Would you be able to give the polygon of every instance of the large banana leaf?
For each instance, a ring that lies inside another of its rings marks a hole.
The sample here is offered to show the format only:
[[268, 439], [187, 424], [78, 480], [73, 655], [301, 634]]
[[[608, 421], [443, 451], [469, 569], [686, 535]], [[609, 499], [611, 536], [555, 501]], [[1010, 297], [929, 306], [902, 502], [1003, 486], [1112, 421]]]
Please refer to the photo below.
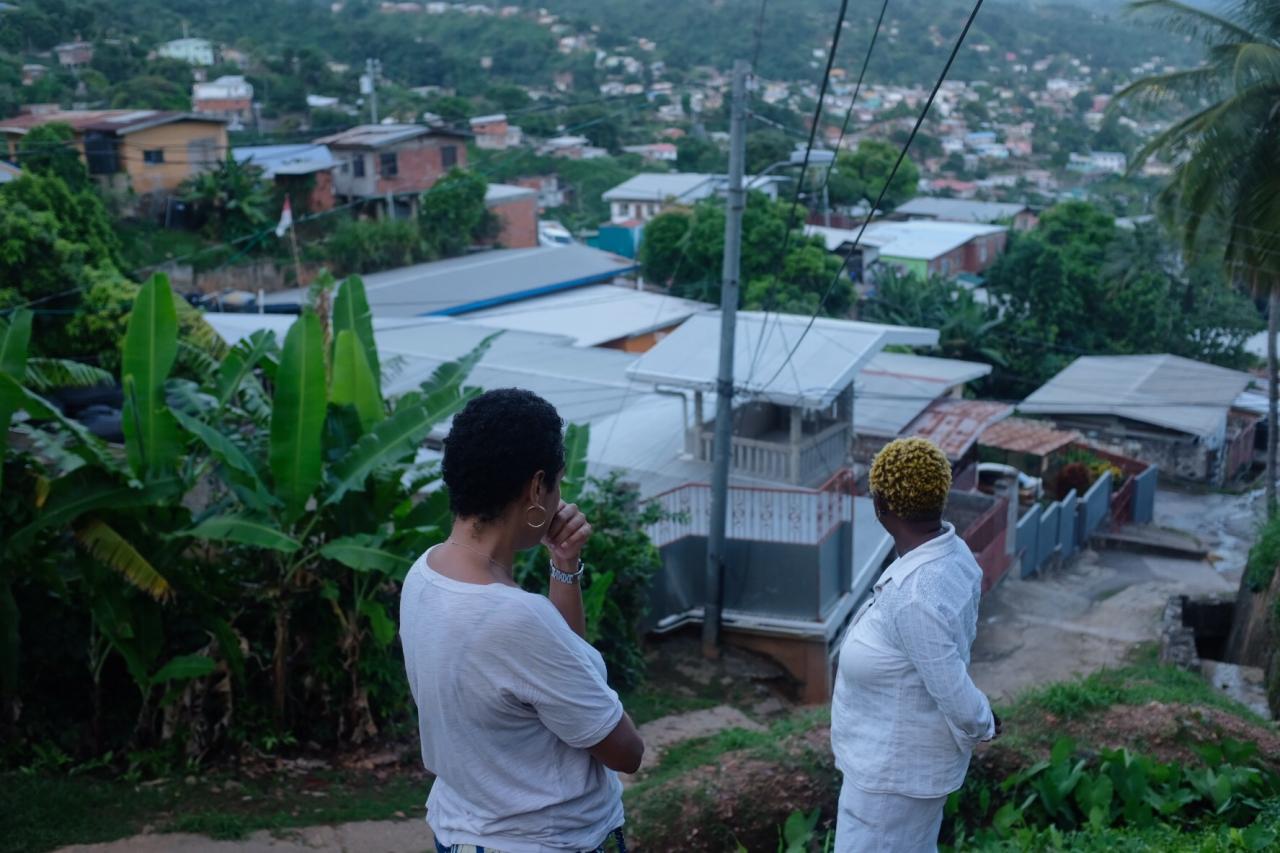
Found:
[[284, 502], [286, 518], [291, 520], [300, 514], [321, 479], [323, 462], [321, 437], [326, 409], [325, 366], [321, 324], [315, 312], [305, 309], [287, 334], [276, 379], [276, 389], [270, 428], [270, 463], [276, 494]]
[[385, 417], [384, 406], [374, 373], [366, 359], [365, 351], [353, 330], [347, 329], [338, 333], [334, 343], [333, 374], [330, 392], [330, 402], [341, 405], [353, 405], [358, 415], [362, 428], [366, 431]]
[[257, 467], [245, 452], [226, 435], [195, 417], [175, 410], [174, 416], [182, 426], [202, 443], [212, 456], [229, 469], [227, 480], [244, 488], [236, 493], [253, 511], [266, 512], [273, 507], [279, 506], [279, 501], [272, 496], [261, 477]]
[[[590, 435], [590, 426], [583, 424], [569, 424], [565, 434], [565, 473], [561, 488], [562, 499], [568, 502], [577, 501], [585, 486], [587, 467], [587, 453]], [[548, 476], [555, 476], [554, 472], [548, 472]]]
[[270, 331], [260, 330], [255, 332], [247, 339], [243, 340], [226, 355], [213, 382], [213, 390], [220, 406], [225, 405], [240, 388], [245, 379], [263, 358], [276, 347], [275, 335]]
[[167, 277], [157, 273], [143, 285], [135, 299], [124, 339], [122, 353], [122, 376], [125, 389], [125, 402], [122, 418], [128, 460], [136, 476], [153, 475], [170, 469], [176, 464], [178, 453], [178, 430], [164, 402], [163, 385], [176, 359], [178, 347], [176, 310]]
[[372, 317], [362, 279], [357, 276], [350, 276], [340, 284], [334, 304], [332, 316], [332, 330], [335, 337], [335, 357], [337, 337], [344, 331], [353, 332], [364, 353], [365, 359], [376, 381], [377, 396], [381, 399], [381, 367], [373, 331]]
[[289, 553], [297, 551], [301, 546], [299, 542], [278, 530], [271, 522], [245, 516], [219, 516], [207, 519], [184, 533], [190, 537], [219, 541], [227, 541]]
[[483, 357], [501, 332], [496, 332], [484, 339], [469, 353], [458, 360], [444, 363], [437, 367], [428, 380], [420, 385], [423, 393], [430, 395], [446, 389], [460, 389], [462, 384], [475, 366]]
[[451, 387], [424, 398], [419, 397], [413, 405], [400, 405], [394, 414], [363, 436], [333, 468], [335, 483], [326, 501], [327, 505], [335, 503], [351, 490], [361, 491], [369, 475], [380, 466], [395, 461], [413, 453], [435, 425], [447, 419], [463, 408], [468, 401], [479, 393], [475, 388], [460, 393]]
[[[26, 310], [17, 310], [9, 322], [0, 317], [0, 372], [13, 382], [22, 381], [26, 369], [27, 353], [33, 314]], [[19, 407], [21, 395], [10, 384], [0, 385], [0, 476], [3, 471], [3, 458], [7, 444], [10, 419]]]
[[48, 358], [29, 358], [27, 362], [23, 382], [30, 388], [38, 392], [44, 392], [61, 388], [86, 388], [112, 384], [115, 380], [109, 372], [97, 367], [66, 359]]
[[92, 518], [74, 527], [74, 536], [86, 552], [121, 575], [131, 584], [157, 600], [166, 600], [173, 594], [170, 584], [141, 553], [112, 527], [100, 520]]
[[93, 511], [152, 507], [174, 499], [181, 485], [177, 477], [151, 481], [140, 487], [125, 485], [89, 472], [78, 471], [53, 483], [38, 515], [29, 523], [15, 532], [7, 543], [13, 551], [18, 551], [30, 545], [37, 534], [46, 529], [65, 527], [84, 515]]
[[372, 571], [387, 574], [401, 580], [412, 562], [402, 556], [383, 549], [379, 541], [367, 535], [354, 535], [332, 540], [323, 547], [320, 552], [325, 558], [337, 561], [357, 571], [366, 572]]
[[150, 677], [153, 684], [160, 684], [176, 680], [188, 680], [206, 676], [213, 672], [216, 667], [215, 661], [211, 658], [200, 655], [185, 655], [172, 658], [159, 670]]

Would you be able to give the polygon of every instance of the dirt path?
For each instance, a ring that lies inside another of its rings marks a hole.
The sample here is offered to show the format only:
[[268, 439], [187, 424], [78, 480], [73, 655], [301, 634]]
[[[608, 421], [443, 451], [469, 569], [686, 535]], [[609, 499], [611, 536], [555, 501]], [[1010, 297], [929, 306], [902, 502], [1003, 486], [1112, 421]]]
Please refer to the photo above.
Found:
[[434, 850], [434, 841], [430, 830], [423, 820], [397, 820], [393, 821], [367, 821], [328, 826], [317, 826], [276, 832], [258, 831], [241, 840], [218, 841], [203, 836], [185, 833], [146, 834], [102, 844], [76, 845], [61, 848], [54, 853], [305, 853], [421, 853]]
[[1068, 566], [1025, 582], [1010, 576], [983, 602], [971, 670], [976, 683], [993, 698], [1007, 698], [1026, 688], [1046, 684], [1122, 663], [1134, 646], [1158, 639], [1160, 617], [1168, 597], [1176, 594], [1233, 596], [1258, 527], [1262, 495], [1192, 494], [1161, 490], [1156, 501], [1156, 525], [1194, 534], [1210, 551], [1209, 561], [1175, 559], [1121, 551], [1085, 552]]

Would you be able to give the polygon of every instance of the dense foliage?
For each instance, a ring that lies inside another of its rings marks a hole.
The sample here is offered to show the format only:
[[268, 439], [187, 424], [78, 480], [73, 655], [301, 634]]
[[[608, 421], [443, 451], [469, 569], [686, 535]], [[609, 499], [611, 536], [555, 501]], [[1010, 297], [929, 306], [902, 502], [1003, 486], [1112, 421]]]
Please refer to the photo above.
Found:
[[869, 208], [884, 191], [880, 209], [889, 211], [916, 195], [920, 175], [918, 167], [906, 156], [895, 174], [893, 168], [900, 151], [899, 145], [879, 140], [868, 139], [861, 142], [853, 153], [840, 153], [830, 177], [828, 187], [831, 203], [838, 205], [855, 205], [864, 204]]
[[[823, 315], [844, 316], [852, 305], [852, 285], [846, 277], [834, 278], [841, 262], [828, 253], [820, 238], [807, 237], [797, 230], [787, 240], [787, 223], [798, 224], [802, 213], [790, 218], [787, 202], [774, 202], [762, 193], [750, 192], [744, 213], [741, 270], [743, 308], [803, 313], [815, 312], [829, 287], [832, 291], [821, 307]], [[646, 279], [668, 285], [675, 295], [719, 303], [724, 245], [724, 202], [708, 200], [688, 209], [664, 212], [647, 223], [639, 257]], [[786, 257], [780, 256], [786, 244]]]

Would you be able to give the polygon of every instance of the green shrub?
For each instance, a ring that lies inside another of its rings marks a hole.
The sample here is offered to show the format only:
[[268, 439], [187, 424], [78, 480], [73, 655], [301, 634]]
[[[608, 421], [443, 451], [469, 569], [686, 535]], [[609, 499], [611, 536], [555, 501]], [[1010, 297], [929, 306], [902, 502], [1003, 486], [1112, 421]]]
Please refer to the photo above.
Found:
[[1262, 526], [1257, 540], [1250, 550], [1246, 567], [1245, 582], [1252, 591], [1261, 592], [1269, 586], [1277, 566], [1280, 562], [1280, 517], [1270, 520]]
[[408, 265], [432, 259], [432, 254], [423, 240], [417, 224], [409, 220], [385, 220], [356, 220], [345, 222], [337, 228], [327, 243], [329, 257], [336, 273], [342, 275], [357, 273], [366, 274]]

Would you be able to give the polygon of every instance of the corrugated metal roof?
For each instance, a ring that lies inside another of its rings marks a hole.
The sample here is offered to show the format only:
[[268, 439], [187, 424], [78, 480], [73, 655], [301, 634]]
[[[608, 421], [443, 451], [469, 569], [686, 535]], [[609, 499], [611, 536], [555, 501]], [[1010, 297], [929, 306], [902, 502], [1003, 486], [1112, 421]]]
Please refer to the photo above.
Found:
[[987, 375], [993, 370], [989, 364], [906, 354], [880, 352], [858, 373], [855, 384], [854, 421], [855, 434], [895, 438], [935, 400], [953, 388]]
[[24, 134], [32, 128], [52, 123], [68, 124], [77, 132], [97, 130], [110, 132], [121, 135], [160, 125], [185, 121], [226, 124], [228, 119], [206, 114], [169, 111], [120, 109], [116, 110], [74, 110], [22, 115], [0, 120], [0, 132], [10, 132]]
[[481, 310], [465, 315], [465, 320], [489, 327], [561, 335], [572, 338], [577, 346], [596, 346], [610, 341], [646, 333], [674, 325], [701, 311], [714, 309], [712, 305], [619, 285], [604, 284], [588, 286], [527, 300], [511, 305]]
[[[734, 362], [735, 390], [782, 405], [822, 408], [831, 404], [839, 393], [852, 383], [856, 373], [875, 355], [888, 345], [933, 346], [939, 337], [936, 330], [817, 318], [806, 335], [809, 316], [752, 312], [737, 313]], [[629, 371], [636, 380], [709, 392], [715, 390], [718, 372], [720, 311], [696, 314], [642, 356]], [[798, 342], [799, 347], [792, 356], [790, 351]]]
[[[495, 250], [368, 275], [364, 280], [371, 309], [376, 316], [388, 317], [457, 315], [531, 298], [553, 292], [607, 281], [637, 269], [634, 261], [577, 244], [561, 246]], [[299, 303], [307, 298], [304, 290], [295, 289], [266, 296], [267, 304]]]
[[903, 431], [903, 435], [924, 437], [932, 441], [954, 462], [961, 459], [988, 427], [1011, 414], [1014, 407], [1003, 403], [975, 400], [943, 399], [934, 402]]
[[903, 222], [874, 222], [867, 227], [864, 240], [879, 247], [881, 256], [921, 260], [931, 260], [946, 254], [964, 245], [975, 238], [1007, 231], [1003, 226], [929, 220], [912, 220]]
[[659, 202], [673, 200], [691, 203], [709, 197], [714, 190], [713, 175], [702, 173], [641, 173], [603, 193], [602, 198], [606, 201], [650, 201]]
[[413, 124], [376, 124], [372, 125], [359, 125], [338, 133], [316, 139], [316, 143], [348, 148], [353, 147], [377, 148], [425, 135], [432, 135], [465, 138], [471, 134], [464, 131]]
[[992, 202], [936, 197], [917, 197], [900, 205], [894, 210], [895, 214], [931, 217], [943, 220], [962, 222], [993, 223], [1003, 219], [1010, 219], [1027, 209], [1027, 204]]
[[489, 183], [486, 189], [485, 200], [486, 204], [499, 204], [520, 198], [537, 196], [537, 190], [530, 188], [514, 185]]
[[1082, 440], [1081, 433], [1057, 429], [1048, 422], [1016, 417], [1009, 417], [984, 429], [978, 440], [979, 444], [1011, 452], [1028, 454], [1036, 456], [1046, 456], [1073, 442]]
[[234, 147], [231, 154], [237, 162], [248, 163], [263, 169], [263, 178], [270, 179], [278, 175], [296, 175], [309, 174], [334, 168], [338, 164], [327, 146], [314, 143]]
[[1018, 408], [1023, 413], [1054, 415], [1110, 415], [1206, 438], [1222, 433], [1229, 407], [1254, 379], [1248, 374], [1168, 354], [1120, 356], [1088, 356], [1079, 358], [1027, 398]]

